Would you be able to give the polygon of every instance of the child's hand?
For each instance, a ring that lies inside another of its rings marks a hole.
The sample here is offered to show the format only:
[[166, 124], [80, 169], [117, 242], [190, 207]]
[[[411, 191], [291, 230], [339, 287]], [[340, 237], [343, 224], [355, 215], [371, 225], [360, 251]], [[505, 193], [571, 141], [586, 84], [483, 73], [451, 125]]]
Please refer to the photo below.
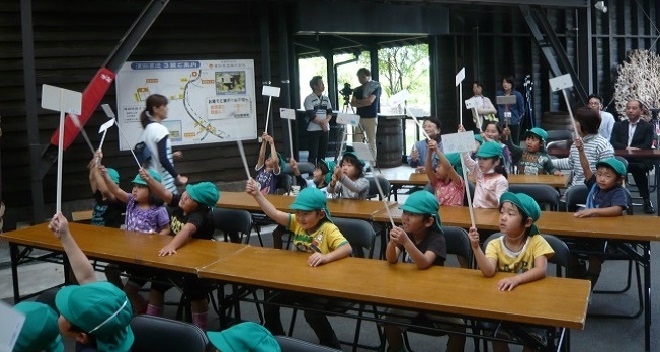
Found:
[[575, 212], [574, 215], [575, 217], [582, 218], [596, 216], [596, 209], [586, 209]]
[[429, 151], [430, 152], [435, 152], [436, 149], [437, 151], [437, 141], [433, 140], [428, 140], [427, 143]]
[[252, 178], [251, 178], [247, 181], [246, 186], [246, 193], [251, 194], [249, 195], [255, 196], [260, 192], [260, 188], [258, 182], [257, 182]]
[[336, 180], [339, 180], [341, 178], [343, 173], [341, 167], [337, 166], [335, 166], [333, 177], [336, 177]]
[[289, 164], [290, 168], [296, 170], [294, 169], [298, 169], [298, 165], [296, 160], [293, 158], [291, 158], [289, 162]]
[[505, 127], [502, 132], [502, 136], [506, 138], [507, 137], [511, 135], [511, 131], [510, 131], [509, 127]]
[[469, 232], [468, 234], [472, 249], [475, 250], [479, 248], [479, 241], [480, 239], [478, 231], [477, 233], [477, 228], [473, 227], [470, 227]]
[[170, 244], [166, 245], [166, 246], [159, 250], [159, 256], [167, 256], [175, 254], [177, 254], [176, 249], [175, 247]]
[[327, 261], [326, 256], [320, 253], [316, 252], [315, 251], [308, 259], [308, 265], [311, 267], [316, 267], [326, 263]]
[[480, 132], [482, 133], [480, 134], [483, 140], [486, 141], [491, 141], [491, 140], [484, 132]]
[[505, 278], [501, 280], [497, 283], [497, 285], [498, 289], [502, 291], [510, 291], [519, 284], [517, 279], [517, 275], [512, 277]]
[[265, 132], [264, 133], [263, 137], [268, 143], [272, 144], [273, 142], [273, 137], [269, 135]]
[[176, 178], [176, 182], [174, 182], [178, 185], [186, 185], [188, 182], [188, 177], [182, 175], [178, 175]]
[[417, 149], [415, 148], [414, 147], [411, 153], [411, 160], [413, 161], [417, 161], [419, 158], [419, 153]]
[[556, 171], [552, 174], [555, 176], [564, 176], [563, 172], [559, 171]]
[[105, 177], [107, 174], [107, 168], [103, 165], [98, 165], [97, 167], [100, 175], [103, 177]]
[[583, 142], [581, 137], [576, 137], [574, 142], [576, 147], [578, 151], [582, 151], [583, 149]]
[[459, 124], [458, 128], [458, 132], [464, 132], [466, 131], [463, 125], [461, 124]]
[[396, 245], [405, 245], [407, 241], [411, 241], [407, 235], [403, 229], [404, 228], [402, 228], [398, 226], [393, 228], [390, 231], [390, 240]]
[[68, 225], [68, 221], [60, 211], [59, 213], [55, 214], [51, 220], [48, 226], [51, 231], [56, 238], [60, 240], [63, 235], [69, 235], [70, 233]]

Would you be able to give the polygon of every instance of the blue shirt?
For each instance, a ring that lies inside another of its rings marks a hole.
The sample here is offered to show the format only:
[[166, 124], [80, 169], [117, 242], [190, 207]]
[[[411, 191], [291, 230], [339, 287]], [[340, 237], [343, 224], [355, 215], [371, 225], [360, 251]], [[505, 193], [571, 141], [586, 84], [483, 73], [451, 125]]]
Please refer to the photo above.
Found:
[[380, 83], [372, 80], [363, 85], [354, 89], [354, 97], [360, 100], [368, 97], [375, 94], [375, 100], [371, 105], [363, 107], [358, 107], [356, 113], [362, 118], [376, 118], [379, 108], [379, 101], [382, 90]]
[[623, 189], [621, 185], [617, 184], [614, 188], [607, 190], [601, 189], [596, 183], [596, 175], [592, 175], [590, 179], [585, 179], [585, 183], [590, 191], [586, 203], [586, 209], [595, 208], [605, 208], [614, 206], [618, 206], [622, 207], [622, 210], [626, 210], [628, 206], [628, 201], [626, 192]]

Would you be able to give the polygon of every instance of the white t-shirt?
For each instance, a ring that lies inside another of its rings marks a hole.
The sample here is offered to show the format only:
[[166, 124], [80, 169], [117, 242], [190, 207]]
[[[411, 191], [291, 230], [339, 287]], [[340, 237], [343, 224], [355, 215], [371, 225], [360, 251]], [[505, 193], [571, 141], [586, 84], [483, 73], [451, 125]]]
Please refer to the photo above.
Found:
[[600, 111], [601, 123], [599, 129], [599, 134], [609, 141], [611, 136], [611, 134], [615, 121], [613, 115], [608, 112], [604, 111]]
[[[331, 115], [332, 108], [331, 103], [328, 97], [323, 95], [319, 97], [314, 92], [305, 98], [304, 105], [304, 109], [307, 111], [315, 111], [315, 117], [318, 118], [325, 119], [329, 113]], [[322, 130], [320, 125], [312, 121], [308, 124], [307, 131], [318, 131]]]
[[[159, 159], [157, 143], [164, 138], [169, 136], [169, 130], [163, 124], [156, 122], [152, 122], [146, 126], [142, 134], [142, 139], [148, 147], [152, 154], [149, 166], [160, 174], [162, 178], [162, 183], [166, 189], [174, 193], [177, 193], [177, 189], [174, 182], [174, 178], [161, 164]], [[166, 143], [167, 158], [173, 166], [172, 150], [170, 139], [168, 137]]]

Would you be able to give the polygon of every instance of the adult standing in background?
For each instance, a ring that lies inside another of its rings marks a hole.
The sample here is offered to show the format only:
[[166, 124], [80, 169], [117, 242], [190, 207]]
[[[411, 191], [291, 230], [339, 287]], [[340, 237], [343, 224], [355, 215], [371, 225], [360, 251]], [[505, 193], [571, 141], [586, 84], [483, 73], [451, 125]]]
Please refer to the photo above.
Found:
[[[171, 145], [169, 138], [170, 131], [160, 122], [167, 118], [168, 110], [167, 106], [168, 102], [167, 98], [158, 94], [152, 94], [146, 100], [146, 108], [142, 112], [140, 116], [140, 121], [144, 130], [140, 139], [147, 145], [151, 153], [151, 157], [148, 166], [158, 172], [162, 178], [162, 183], [168, 191], [177, 194], [177, 184], [183, 185], [188, 182], [188, 178], [178, 173], [173, 166], [173, 155]], [[177, 157], [181, 156], [181, 152], [177, 152]]]
[[325, 88], [322, 76], [314, 76], [309, 83], [313, 93], [306, 97], [304, 101], [304, 108], [306, 111], [307, 121], [308, 149], [309, 152], [308, 161], [316, 165], [320, 161], [324, 160], [327, 153], [329, 133], [329, 122], [332, 117], [332, 107], [328, 96], [322, 95]]
[[369, 146], [375, 161], [377, 154], [376, 138], [377, 126], [377, 115], [379, 108], [379, 101], [382, 90], [380, 83], [371, 79], [371, 73], [367, 68], [362, 68], [357, 71], [357, 76], [361, 86], [355, 89], [353, 95], [350, 105], [357, 108], [357, 113], [360, 117], [360, 122], [355, 140], [359, 142], [364, 142], [362, 131], [364, 131], [368, 140]]
[[[613, 128], [610, 141], [615, 150], [650, 150], [653, 142], [653, 125], [641, 119], [643, 112], [643, 106], [639, 100], [631, 100], [627, 102], [625, 112], [628, 119], [616, 122]], [[650, 159], [628, 159], [628, 171], [633, 175], [635, 182], [640, 194], [644, 201], [643, 208], [645, 213], [656, 213], [649, 194], [647, 171], [653, 170], [653, 161]]]
[[601, 118], [601, 123], [599, 129], [599, 134], [605, 138], [609, 140], [611, 137], [612, 130], [615, 122], [613, 115], [608, 112], [603, 111], [602, 97], [596, 94], [591, 94], [588, 98], [588, 107], [592, 108], [598, 112]]
[[473, 95], [472, 99], [474, 99], [475, 103], [475, 108], [471, 109], [473, 117], [473, 120], [477, 129], [481, 132], [482, 131], [482, 127], [485, 121], [497, 121], [497, 110], [488, 97], [483, 96], [483, 86], [481, 82], [474, 80], [472, 87]]
[[[410, 154], [407, 158], [408, 166], [416, 168], [418, 172], [425, 172], [425, 162], [428, 151], [428, 139], [423, 139], [414, 143]], [[431, 118], [424, 120], [422, 127], [429, 138], [437, 142], [437, 148], [441, 153], [443, 150], [441, 139], [441, 123], [439, 119], [435, 118]], [[437, 166], [437, 160], [433, 158], [433, 166]]]
[[519, 143], [520, 127], [524, 113], [524, 104], [523, 95], [514, 89], [514, 77], [510, 76], [506, 76], [502, 78], [502, 89], [497, 91], [497, 96], [507, 96], [512, 95], [516, 97], [516, 103], [508, 105], [508, 112], [507, 109], [507, 105], [502, 104], [498, 104], [497, 107], [499, 122], [500, 126], [508, 125], [511, 132], [510, 136], [513, 144], [518, 145]]

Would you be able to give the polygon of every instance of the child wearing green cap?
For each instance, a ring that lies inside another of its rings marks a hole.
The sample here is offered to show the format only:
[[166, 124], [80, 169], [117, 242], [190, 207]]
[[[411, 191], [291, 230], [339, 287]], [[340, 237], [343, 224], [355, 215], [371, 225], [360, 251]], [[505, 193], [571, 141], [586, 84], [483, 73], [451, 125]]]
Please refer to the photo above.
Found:
[[59, 290], [55, 298], [55, 304], [60, 313], [58, 322], [61, 333], [76, 340], [76, 351], [81, 350], [105, 352], [125, 352], [130, 351], [134, 338], [130, 325], [133, 314], [133, 308], [125, 293], [114, 285], [108, 282], [97, 282], [94, 270], [88, 259], [78, 246], [70, 232], [67, 219], [60, 213], [54, 215], [48, 226], [55, 237], [59, 239], [68, 259], [77, 281], [81, 285], [72, 285], [66, 286]]
[[[101, 152], [97, 151], [95, 155], [88, 164], [90, 185], [95, 202], [92, 212], [91, 225], [105, 226], [119, 228], [124, 222], [123, 214], [126, 209], [126, 204], [115, 198], [106, 185], [103, 177], [100, 173], [98, 167], [103, 157]], [[113, 184], [119, 184], [120, 180], [120, 175], [115, 169], [107, 168], [107, 173]]]
[[[434, 193], [440, 205], [457, 206], [462, 206], [465, 193], [465, 184], [462, 178], [448, 159], [440, 150], [435, 139], [428, 141], [428, 152], [426, 156], [425, 169], [427, 175], [430, 183], [434, 190]], [[432, 159], [434, 154], [438, 157], [439, 161], [436, 167], [433, 166]], [[460, 156], [455, 154], [458, 164], [460, 166]]]
[[[307, 265], [314, 267], [330, 263], [348, 257], [352, 252], [351, 246], [331, 220], [331, 216], [327, 206], [326, 196], [318, 188], [304, 188], [289, 207], [296, 212], [291, 214], [277, 210], [265, 197], [259, 190], [257, 182], [250, 178], [246, 185], [246, 192], [253, 196], [265, 214], [279, 224], [286, 226], [288, 230], [294, 233], [294, 247], [299, 251], [311, 253], [307, 260]], [[319, 338], [321, 344], [335, 348], [339, 347], [339, 342], [325, 314], [310, 310], [305, 310], [305, 318]], [[278, 306], [267, 303], [264, 307], [265, 327], [275, 335], [283, 335], [284, 331], [281, 324]], [[316, 298], [304, 296], [305, 303]], [[296, 298], [300, 298], [300, 294], [296, 294]]]
[[260, 325], [252, 322], [245, 322], [233, 326], [220, 332], [207, 332], [210, 348], [207, 348], [207, 352], [243, 352], [247, 351], [252, 352], [279, 352], [281, 349], [276, 339], [267, 329]]
[[363, 169], [365, 164], [358, 159], [356, 155], [352, 152], [346, 152], [343, 156], [340, 165], [336, 165], [327, 192], [333, 194], [335, 198], [358, 199], [368, 199], [369, 189], [369, 181], [365, 178]]
[[[512, 154], [512, 159], [517, 168], [517, 174], [531, 175], [548, 174], [559, 176], [563, 176], [562, 172], [557, 170], [548, 154], [545, 150], [545, 143], [547, 139], [547, 132], [541, 128], [535, 127], [525, 131], [525, 140], [526, 148], [524, 149], [517, 145], [513, 144], [509, 138], [505, 138], [505, 142]], [[510, 135], [510, 128], [504, 128], [503, 135], [507, 137]]]
[[[499, 229], [503, 236], [489, 242], [484, 253], [479, 244], [480, 238], [477, 228], [471, 227], [469, 233], [470, 242], [478, 266], [485, 277], [493, 277], [498, 272], [516, 273], [514, 276], [506, 276], [497, 282], [498, 289], [505, 291], [513, 290], [516, 286], [535, 281], [545, 278], [548, 259], [554, 255], [554, 251], [542, 236], [538, 236], [539, 230], [535, 223], [541, 217], [541, 209], [537, 202], [527, 194], [506, 192], [500, 197], [500, 208]], [[509, 351], [506, 343], [497, 341], [493, 341], [493, 351]]]
[[[163, 199], [170, 208], [170, 230], [174, 237], [166, 246], [159, 250], [159, 256], [175, 255], [179, 249], [185, 245], [189, 238], [204, 239], [211, 239], [215, 230], [214, 226], [208, 214], [218, 201], [220, 196], [219, 190], [213, 183], [205, 182], [194, 184], [188, 184], [182, 194], [175, 194], [168, 190], [144, 169], [140, 168], [140, 175], [157, 198]], [[183, 276], [183, 288], [184, 292], [191, 302], [193, 324], [205, 331], [208, 323], [208, 303], [207, 296], [210, 286], [206, 281], [200, 279], [195, 275]], [[164, 303], [162, 299], [165, 291], [173, 286], [165, 284], [153, 282], [152, 290], [160, 293], [150, 297], [146, 314], [158, 316], [162, 315]]]
[[[264, 194], [275, 194], [281, 171], [284, 162], [282, 159], [280, 154], [276, 152], [275, 144], [273, 138], [265, 132], [262, 134], [262, 142], [259, 154], [259, 158], [255, 169], [257, 173], [255, 177], [256, 181], [261, 185], [260, 191]], [[266, 148], [268, 144], [270, 149], [267, 154]]]
[[[474, 208], [497, 208], [499, 205], [499, 200], [502, 194], [508, 190], [507, 172], [504, 166], [501, 143], [490, 141], [482, 143], [476, 155], [477, 161], [472, 160], [466, 153], [461, 153], [461, 157], [468, 170], [473, 176], [476, 181], [474, 196], [472, 204]], [[465, 132], [464, 126], [459, 126], [459, 132]]]
[[[390, 238], [386, 250], [386, 260], [391, 264], [395, 264], [399, 261], [399, 257], [404, 253], [403, 262], [414, 263], [418, 269], [423, 270], [435, 265], [443, 267], [446, 257], [446, 242], [442, 230], [438, 212], [439, 208], [438, 200], [429, 192], [423, 191], [417, 191], [408, 197], [405, 202], [400, 208], [403, 212], [401, 219], [403, 224], [399, 227], [394, 227], [390, 232]], [[394, 323], [408, 324], [423, 313], [390, 308], [386, 320], [392, 323], [384, 324], [384, 331], [389, 346], [387, 351], [396, 352], [403, 349], [403, 339], [401, 333], [405, 328]], [[450, 334], [447, 346], [447, 351], [464, 351], [465, 336]], [[464, 323], [461, 319], [430, 315], [435, 321], [456, 323], [458, 326]], [[458, 332], [464, 332], [464, 328], [456, 328]]]
[[63, 352], [64, 348], [61, 337], [58, 322], [58, 313], [48, 305], [40, 302], [24, 301], [15, 305], [13, 309], [22, 313], [25, 315], [25, 320], [13, 349], [13, 352], [31, 352], [35, 351], [56, 352]]

